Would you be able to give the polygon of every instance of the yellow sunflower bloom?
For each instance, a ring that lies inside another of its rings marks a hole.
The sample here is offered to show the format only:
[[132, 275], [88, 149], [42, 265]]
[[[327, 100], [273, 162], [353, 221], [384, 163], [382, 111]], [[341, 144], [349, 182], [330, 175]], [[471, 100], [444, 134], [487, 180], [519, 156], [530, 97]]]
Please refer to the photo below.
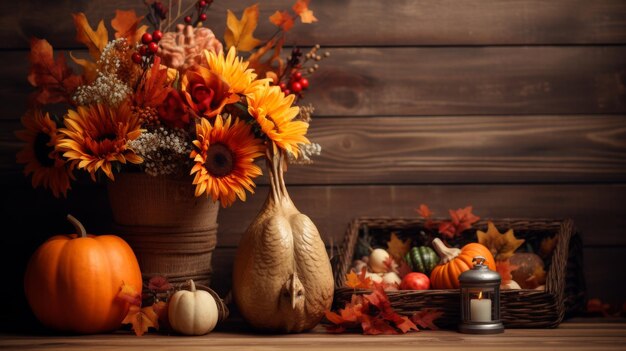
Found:
[[74, 179], [72, 172], [72, 167], [68, 165], [55, 148], [58, 142], [63, 138], [58, 132], [55, 122], [51, 120], [48, 114], [43, 115], [40, 110], [32, 110], [23, 116], [21, 120], [26, 129], [15, 133], [18, 138], [26, 143], [25, 147], [16, 155], [17, 162], [26, 164], [24, 171], [25, 175], [33, 174], [32, 179], [32, 184], [34, 188], [42, 186], [46, 189], [50, 189], [55, 197], [60, 197], [61, 193], [65, 198], [70, 187], [70, 179]]
[[254, 159], [263, 155], [264, 147], [261, 140], [255, 138], [249, 125], [237, 119], [233, 122], [231, 117], [224, 119], [219, 115], [215, 118], [213, 127], [207, 119], [202, 118], [200, 123], [196, 125], [197, 140], [193, 140], [194, 150], [189, 154], [195, 163], [191, 171], [195, 176], [193, 182], [196, 186], [195, 195], [200, 196], [205, 193], [215, 201], [219, 200], [223, 207], [230, 206], [238, 197], [241, 201], [246, 201], [246, 190], [254, 194], [254, 183], [252, 179], [262, 174], [261, 168], [254, 164]]
[[128, 161], [135, 164], [143, 163], [143, 159], [127, 146], [128, 141], [134, 140], [141, 135], [140, 122], [138, 116], [131, 111], [129, 104], [125, 103], [116, 108], [112, 108], [102, 105], [79, 106], [76, 111], [70, 109], [64, 120], [66, 128], [59, 130], [67, 137], [59, 142], [58, 149], [64, 152], [63, 156], [71, 160], [73, 165], [90, 173], [91, 177], [95, 181], [95, 173], [101, 169], [113, 181], [112, 162], [120, 162], [124, 164]]
[[294, 95], [285, 96], [278, 86], [265, 86], [259, 88], [247, 97], [248, 109], [249, 114], [254, 117], [260, 126], [262, 131], [280, 148], [289, 152], [296, 158], [299, 151], [298, 144], [310, 144], [309, 140], [305, 136], [308, 129], [308, 123], [301, 121], [296, 121], [292, 120], [299, 114], [299, 107], [292, 106], [295, 98]]
[[236, 49], [232, 46], [225, 57], [222, 50], [218, 54], [209, 50], [204, 50], [204, 54], [208, 68], [212, 72], [216, 74], [229, 85], [231, 93], [238, 94], [248, 95], [261, 86], [268, 85], [271, 79], [262, 79], [256, 80], [257, 75], [253, 69], [248, 69], [249, 62], [243, 60], [243, 58], [237, 56]]

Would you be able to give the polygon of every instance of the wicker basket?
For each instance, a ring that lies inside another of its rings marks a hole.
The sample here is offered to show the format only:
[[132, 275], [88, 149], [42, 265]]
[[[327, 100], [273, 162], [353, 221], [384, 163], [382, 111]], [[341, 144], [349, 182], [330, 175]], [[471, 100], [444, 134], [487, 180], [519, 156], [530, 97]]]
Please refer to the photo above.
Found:
[[[550, 220], [506, 219], [492, 221], [499, 228], [514, 228], [516, 237], [528, 240], [535, 240], [550, 236], [557, 236], [558, 240], [548, 269], [545, 290], [501, 290], [501, 317], [506, 328], [550, 328], [557, 327], [567, 313], [573, 314], [584, 305], [584, 283], [582, 271], [582, 247], [579, 236], [575, 234], [572, 220]], [[370, 235], [386, 236], [383, 241], [387, 239], [390, 231], [419, 231], [424, 225], [424, 221], [413, 219], [386, 218], [359, 218], [349, 224], [339, 256], [334, 262], [335, 292], [335, 307], [341, 307], [350, 299], [355, 290], [345, 287], [345, 276], [351, 266], [354, 257], [356, 244], [359, 236], [366, 232]], [[387, 292], [392, 306], [400, 313], [408, 315], [425, 308], [435, 308], [444, 312], [443, 316], [436, 321], [439, 327], [456, 327], [460, 320], [460, 295], [458, 290], [401, 290]], [[473, 227], [486, 230], [486, 221], [480, 221]], [[357, 293], [368, 293], [368, 290], [357, 290]]]

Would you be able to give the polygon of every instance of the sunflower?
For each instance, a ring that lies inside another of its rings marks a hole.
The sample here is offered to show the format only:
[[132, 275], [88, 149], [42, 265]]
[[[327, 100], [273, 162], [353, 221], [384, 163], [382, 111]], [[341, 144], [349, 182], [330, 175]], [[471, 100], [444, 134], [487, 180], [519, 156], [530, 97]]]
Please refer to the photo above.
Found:
[[264, 86], [259, 88], [247, 97], [248, 109], [249, 114], [254, 117], [260, 126], [262, 131], [280, 148], [289, 152], [296, 158], [299, 151], [298, 144], [310, 144], [309, 140], [305, 137], [308, 127], [308, 123], [301, 121], [296, 121], [292, 120], [299, 114], [299, 108], [292, 105], [296, 96], [292, 95], [285, 96], [278, 86]]
[[254, 159], [263, 155], [264, 148], [261, 140], [255, 138], [249, 125], [237, 119], [233, 122], [231, 117], [224, 119], [218, 114], [212, 126], [207, 119], [202, 118], [200, 123], [196, 125], [197, 140], [192, 141], [195, 148], [190, 155], [195, 163], [190, 174], [196, 174], [193, 183], [196, 187], [194, 195], [199, 196], [205, 193], [215, 201], [219, 200], [223, 207], [230, 206], [238, 198], [243, 201], [247, 200], [245, 189], [254, 194], [254, 183], [252, 179], [262, 174], [261, 168], [254, 164]]
[[257, 75], [253, 69], [248, 69], [249, 62], [238, 56], [235, 48], [231, 47], [225, 58], [222, 50], [218, 54], [209, 50], [204, 50], [204, 54], [209, 70], [216, 74], [230, 86], [230, 93], [248, 95], [261, 86], [267, 85], [270, 79], [264, 79], [256, 80]]
[[67, 165], [65, 161], [55, 147], [62, 137], [58, 132], [55, 122], [49, 116], [47, 112], [44, 116], [40, 110], [32, 110], [23, 116], [21, 120], [26, 129], [15, 133], [19, 139], [26, 142], [26, 145], [16, 156], [18, 163], [26, 164], [24, 171], [25, 175], [33, 174], [32, 179], [32, 184], [35, 188], [41, 186], [52, 191], [55, 197], [60, 197], [61, 193], [66, 198], [67, 190], [71, 188], [70, 183], [70, 179], [74, 179], [72, 172], [72, 167]]
[[143, 159], [127, 146], [128, 141], [134, 140], [141, 135], [140, 122], [138, 116], [132, 112], [128, 103], [124, 103], [117, 107], [112, 109], [101, 104], [85, 106], [79, 106], [76, 111], [70, 109], [64, 120], [66, 128], [59, 131], [67, 137], [59, 142], [58, 149], [64, 152], [63, 156], [71, 160], [73, 165], [77, 165], [79, 169], [84, 169], [90, 173], [91, 177], [95, 182], [95, 174], [100, 168], [113, 181], [112, 162], [118, 161], [124, 164], [128, 161], [135, 164], [143, 163]]

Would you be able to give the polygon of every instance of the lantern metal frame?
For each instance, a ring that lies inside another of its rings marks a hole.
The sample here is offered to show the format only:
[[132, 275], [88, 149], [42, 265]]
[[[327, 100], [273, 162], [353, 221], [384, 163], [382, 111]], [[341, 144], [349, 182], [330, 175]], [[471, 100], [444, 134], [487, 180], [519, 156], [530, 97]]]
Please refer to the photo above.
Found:
[[[500, 317], [500, 288], [501, 278], [499, 274], [489, 269], [485, 263], [487, 258], [481, 256], [477, 256], [471, 261], [476, 263], [473, 268], [459, 275], [460, 289], [461, 322], [459, 326], [459, 331], [463, 333], [478, 334], [495, 334], [504, 332], [504, 326]], [[489, 312], [486, 318], [483, 313], [479, 315], [479, 311], [488, 308], [484, 306], [489, 306]], [[486, 301], [483, 303], [478, 301]]]

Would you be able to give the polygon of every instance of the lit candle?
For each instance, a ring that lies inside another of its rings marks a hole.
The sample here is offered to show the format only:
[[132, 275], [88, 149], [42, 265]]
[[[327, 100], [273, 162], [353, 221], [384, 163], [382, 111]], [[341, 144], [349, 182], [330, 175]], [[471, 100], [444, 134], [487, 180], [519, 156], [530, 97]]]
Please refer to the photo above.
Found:
[[478, 298], [479, 299], [471, 299], [470, 303], [470, 307], [471, 313], [470, 318], [472, 321], [483, 322], [487, 322], [491, 321], [491, 299], [482, 299], [482, 292], [480, 292]]

